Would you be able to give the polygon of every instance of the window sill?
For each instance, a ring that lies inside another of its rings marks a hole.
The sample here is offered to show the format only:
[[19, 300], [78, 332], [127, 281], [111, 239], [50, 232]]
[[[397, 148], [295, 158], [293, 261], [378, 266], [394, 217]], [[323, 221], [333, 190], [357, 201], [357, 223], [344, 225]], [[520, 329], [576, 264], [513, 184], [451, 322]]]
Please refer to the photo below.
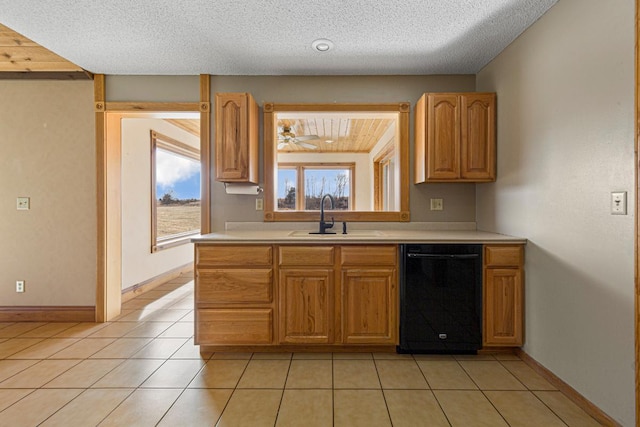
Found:
[[172, 236], [169, 238], [158, 241], [155, 245], [152, 245], [151, 250], [152, 253], [191, 243], [191, 239], [200, 235], [200, 232], [193, 232], [189, 233], [185, 233], [178, 235]]

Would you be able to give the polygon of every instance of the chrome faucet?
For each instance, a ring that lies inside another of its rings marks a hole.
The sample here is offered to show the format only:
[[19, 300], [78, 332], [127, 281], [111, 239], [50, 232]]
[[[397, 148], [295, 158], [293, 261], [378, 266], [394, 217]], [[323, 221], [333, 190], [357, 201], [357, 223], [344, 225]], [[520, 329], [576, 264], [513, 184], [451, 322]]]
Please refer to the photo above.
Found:
[[325, 230], [332, 228], [334, 225], [334, 220], [332, 216], [331, 220], [333, 222], [329, 223], [325, 222], [324, 217], [324, 203], [326, 198], [328, 197], [330, 201], [331, 205], [330, 204], [330, 209], [335, 209], [335, 200], [331, 195], [327, 193], [322, 198], [320, 204], [320, 208], [321, 214], [320, 212], [319, 232], [316, 234], [337, 234], [334, 232], [328, 232]]

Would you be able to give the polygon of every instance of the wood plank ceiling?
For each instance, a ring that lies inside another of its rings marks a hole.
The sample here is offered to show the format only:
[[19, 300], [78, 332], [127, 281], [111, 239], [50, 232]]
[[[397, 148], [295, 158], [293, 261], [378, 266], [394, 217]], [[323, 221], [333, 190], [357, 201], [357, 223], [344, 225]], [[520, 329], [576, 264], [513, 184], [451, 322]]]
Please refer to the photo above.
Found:
[[[289, 119], [279, 116], [278, 126], [279, 144], [278, 152], [323, 152], [366, 153], [370, 152], [383, 136], [394, 122], [394, 119], [366, 118], [330, 118], [312, 117]], [[292, 141], [288, 143], [282, 135], [284, 126], [289, 126], [291, 132], [298, 137], [312, 135], [319, 136], [313, 139], [304, 139], [302, 144]], [[315, 149], [304, 145], [313, 145]]]
[[0, 23], [0, 79], [92, 79], [92, 74], [54, 53]]
[[165, 121], [171, 124], [176, 126], [181, 129], [198, 137], [200, 136], [200, 119], [165, 119]]

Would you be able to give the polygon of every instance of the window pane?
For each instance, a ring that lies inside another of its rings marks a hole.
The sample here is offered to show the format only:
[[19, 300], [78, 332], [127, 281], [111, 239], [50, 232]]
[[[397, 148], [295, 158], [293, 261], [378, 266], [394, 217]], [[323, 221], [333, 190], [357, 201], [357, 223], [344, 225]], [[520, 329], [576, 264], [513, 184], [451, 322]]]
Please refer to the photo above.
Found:
[[[320, 203], [321, 199], [324, 194], [329, 194], [334, 197], [336, 210], [350, 210], [350, 188], [351, 178], [349, 169], [317, 169], [305, 169], [304, 173], [305, 191], [305, 210], [320, 210]], [[325, 209], [329, 209], [329, 202], [326, 202]]]
[[197, 160], [160, 148], [156, 148], [156, 193], [157, 201], [156, 214], [157, 226], [156, 235], [158, 240], [178, 234], [192, 232], [199, 232], [200, 228], [200, 164]]
[[280, 168], [278, 171], [278, 181], [277, 210], [296, 210], [296, 190], [297, 174], [295, 169], [286, 169]]

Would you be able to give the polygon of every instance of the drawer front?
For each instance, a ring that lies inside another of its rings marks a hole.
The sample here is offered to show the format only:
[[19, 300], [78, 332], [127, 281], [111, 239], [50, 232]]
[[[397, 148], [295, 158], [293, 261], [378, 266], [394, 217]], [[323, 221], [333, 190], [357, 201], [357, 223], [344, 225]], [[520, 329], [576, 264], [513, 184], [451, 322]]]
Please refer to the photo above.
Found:
[[217, 266], [221, 265], [232, 266], [243, 266], [272, 265], [273, 255], [272, 246], [255, 246], [247, 245], [231, 246], [221, 245], [217, 246], [203, 245], [196, 245], [196, 264], [199, 266]]
[[198, 319], [197, 323], [196, 342], [201, 345], [258, 345], [273, 344], [273, 309], [199, 309], [197, 315]]
[[279, 264], [282, 266], [294, 266], [298, 265], [313, 266], [325, 265], [329, 266], [334, 264], [334, 260], [335, 248], [332, 246], [279, 246]]
[[522, 265], [524, 261], [524, 248], [520, 245], [509, 245], [499, 246], [485, 246], [484, 261], [486, 267], [518, 267]]
[[240, 303], [271, 303], [273, 299], [272, 283], [273, 269], [202, 269], [198, 271], [198, 284], [195, 289], [197, 304]]
[[343, 246], [341, 249], [341, 265], [346, 266], [368, 265], [369, 266], [375, 265], [376, 266], [395, 266], [397, 258], [397, 246], [393, 245], [386, 245], [384, 246]]

